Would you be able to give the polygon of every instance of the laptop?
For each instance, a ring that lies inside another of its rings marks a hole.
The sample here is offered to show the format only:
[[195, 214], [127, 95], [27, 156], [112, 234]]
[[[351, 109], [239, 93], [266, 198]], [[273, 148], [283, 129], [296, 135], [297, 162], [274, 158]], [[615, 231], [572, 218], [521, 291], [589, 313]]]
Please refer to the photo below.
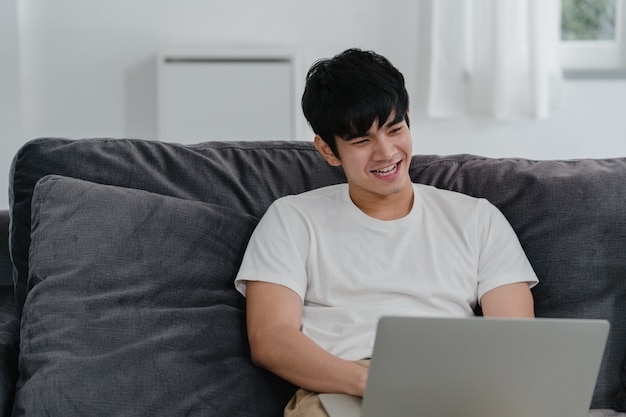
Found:
[[415, 417], [587, 417], [609, 330], [609, 323], [604, 320], [570, 319], [452, 318], [384, 317], [379, 320], [367, 385], [363, 399], [343, 394], [321, 394], [320, 399], [329, 417]]

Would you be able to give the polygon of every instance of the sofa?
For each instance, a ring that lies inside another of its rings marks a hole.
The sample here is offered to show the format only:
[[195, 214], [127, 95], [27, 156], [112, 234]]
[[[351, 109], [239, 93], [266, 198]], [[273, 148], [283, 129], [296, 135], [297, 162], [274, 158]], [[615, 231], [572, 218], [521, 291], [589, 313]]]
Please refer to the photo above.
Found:
[[[85, 139], [41, 138], [26, 143], [15, 155], [9, 176], [9, 209], [0, 212], [0, 232], [5, 236], [0, 251], [0, 416], [282, 416], [282, 408], [296, 387], [251, 364], [246, 334], [244, 298], [234, 289], [233, 280], [250, 234], [270, 203], [278, 197], [345, 181], [342, 169], [328, 166], [309, 141], [211, 142], [188, 145], [133, 139]], [[541, 283], [533, 289], [537, 317], [552, 317], [605, 319], [612, 325], [588, 414], [595, 416], [626, 416], [626, 158], [549, 161], [457, 155], [450, 156], [414, 155], [409, 169], [413, 181], [488, 199], [500, 209], [513, 226]]]

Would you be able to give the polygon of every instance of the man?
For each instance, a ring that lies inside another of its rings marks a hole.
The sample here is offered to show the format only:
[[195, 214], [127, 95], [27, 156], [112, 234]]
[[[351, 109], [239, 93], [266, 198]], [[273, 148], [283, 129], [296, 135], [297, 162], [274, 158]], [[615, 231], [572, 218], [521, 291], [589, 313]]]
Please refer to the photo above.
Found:
[[331, 166], [342, 166], [348, 182], [278, 199], [267, 211], [251, 238], [235, 284], [247, 298], [247, 321], [252, 361], [302, 388], [285, 408], [285, 416], [325, 416], [316, 395], [321, 392], [336, 392], [362, 396], [367, 382], [367, 359], [371, 355], [377, 321], [383, 315], [469, 316], [479, 303], [485, 316], [534, 317], [533, 300], [530, 289], [537, 279], [512, 229], [500, 212], [487, 201], [411, 182], [408, 171], [412, 153], [412, 140], [409, 128], [409, 101], [402, 74], [383, 57], [373, 52], [350, 49], [332, 58], [315, 63], [309, 71], [302, 100], [304, 113], [316, 135], [314, 139], [316, 149]]

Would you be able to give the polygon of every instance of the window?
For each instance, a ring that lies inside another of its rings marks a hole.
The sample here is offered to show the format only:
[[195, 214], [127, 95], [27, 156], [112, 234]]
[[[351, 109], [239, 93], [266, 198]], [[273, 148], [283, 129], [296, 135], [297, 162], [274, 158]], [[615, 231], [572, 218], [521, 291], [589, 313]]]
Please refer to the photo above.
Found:
[[616, 28], [616, 10], [617, 6], [615, 0], [596, 0], [592, 1], [586, 0], [562, 0], [562, 15], [561, 38], [565, 41], [611, 41], [615, 40]]
[[562, 10], [561, 33], [561, 60], [565, 69], [581, 70], [616, 69], [626, 67], [626, 13], [625, 0], [561, 0]]

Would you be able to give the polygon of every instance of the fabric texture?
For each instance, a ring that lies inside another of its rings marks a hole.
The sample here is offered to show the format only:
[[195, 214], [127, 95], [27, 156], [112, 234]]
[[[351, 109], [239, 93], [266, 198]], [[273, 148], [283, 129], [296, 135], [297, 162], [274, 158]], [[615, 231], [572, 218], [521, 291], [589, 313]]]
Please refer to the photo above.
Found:
[[[8, 240], [3, 238], [8, 235], [9, 224], [10, 222], [8, 210], [0, 210], [0, 236], [3, 237], [0, 241], [0, 253], [3, 255], [9, 255]], [[9, 286], [13, 287], [12, 270], [12, 265], [9, 256], [0, 256], [0, 287]]]
[[244, 300], [232, 285], [245, 246], [256, 222], [255, 217], [236, 213], [225, 207], [167, 197], [143, 191], [103, 185], [57, 176], [47, 176], [37, 184], [33, 197], [33, 222], [28, 293], [22, 316], [22, 341], [14, 416], [56, 415], [61, 416], [101, 416], [122, 415], [145, 416], [252, 416], [280, 415], [280, 405], [286, 403], [292, 391], [286, 383], [250, 362], [245, 326]]
[[10, 416], [17, 377], [17, 358], [19, 346], [19, 315], [16, 307], [12, 279], [12, 268], [9, 255], [7, 234], [8, 236], [9, 218], [7, 210], [0, 210], [0, 256], [0, 417]]
[[626, 413], [626, 353], [624, 359], [622, 363], [620, 374], [620, 378], [621, 380], [622, 386], [617, 395], [614, 408], [619, 411]]
[[268, 210], [253, 233], [236, 279], [239, 291], [244, 292], [246, 280], [264, 280], [290, 288], [304, 300], [302, 316], [302, 332], [327, 351], [344, 359], [351, 360], [371, 357], [378, 320], [385, 315], [405, 316], [410, 315], [464, 317], [472, 316], [480, 296], [497, 286], [525, 281], [535, 284], [537, 279], [511, 227], [501, 213], [485, 200], [420, 184], [413, 184], [414, 200], [411, 212], [403, 218], [392, 221], [381, 221], [368, 216], [355, 206], [350, 197], [347, 184], [340, 184], [277, 200]]
[[15, 386], [18, 375], [18, 368], [17, 364], [19, 344], [19, 330], [20, 320], [15, 303], [14, 295], [12, 286], [0, 286], [0, 417], [7, 417], [11, 416], [11, 412], [15, 390]]

